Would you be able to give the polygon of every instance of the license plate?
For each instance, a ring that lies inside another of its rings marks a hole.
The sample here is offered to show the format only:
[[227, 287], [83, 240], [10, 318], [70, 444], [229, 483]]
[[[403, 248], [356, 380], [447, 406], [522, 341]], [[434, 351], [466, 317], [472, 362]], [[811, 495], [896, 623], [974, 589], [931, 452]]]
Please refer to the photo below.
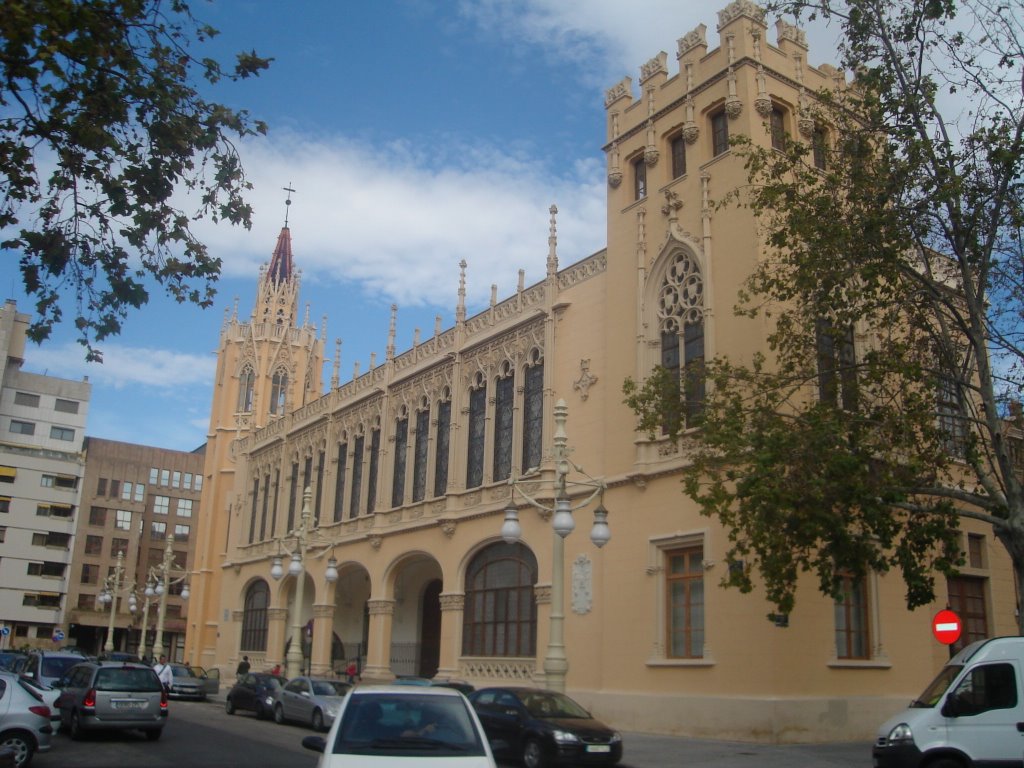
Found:
[[145, 708], [146, 702], [144, 701], [136, 701], [132, 700], [130, 701], [112, 701], [113, 708], [117, 710], [141, 710]]
[[611, 751], [611, 747], [608, 745], [589, 745], [586, 747], [586, 751], [592, 753], [607, 753]]

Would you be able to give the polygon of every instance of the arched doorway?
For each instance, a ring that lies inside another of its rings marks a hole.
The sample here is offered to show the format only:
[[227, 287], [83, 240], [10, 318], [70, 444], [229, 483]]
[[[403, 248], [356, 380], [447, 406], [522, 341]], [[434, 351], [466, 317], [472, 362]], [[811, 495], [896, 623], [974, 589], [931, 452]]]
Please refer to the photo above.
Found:
[[442, 582], [439, 578], [429, 582], [424, 591], [421, 602], [421, 622], [420, 643], [421, 649], [418, 675], [422, 677], [431, 678], [437, 673], [439, 667], [441, 622], [440, 595], [442, 588]]

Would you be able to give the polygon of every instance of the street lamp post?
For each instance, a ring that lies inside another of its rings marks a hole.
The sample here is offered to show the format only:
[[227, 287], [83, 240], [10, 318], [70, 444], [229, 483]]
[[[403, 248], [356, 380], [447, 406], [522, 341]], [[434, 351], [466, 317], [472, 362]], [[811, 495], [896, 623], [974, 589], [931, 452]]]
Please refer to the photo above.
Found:
[[[563, 399], [559, 399], [554, 408], [555, 427], [553, 456], [555, 465], [554, 490], [555, 506], [549, 507], [531, 497], [518, 484], [522, 479], [509, 480], [512, 490], [510, 500], [504, 511], [505, 517], [501, 530], [503, 539], [510, 544], [520, 541], [521, 531], [515, 499], [516, 490], [531, 507], [554, 514], [551, 521], [553, 530], [551, 604], [548, 645], [543, 665], [547, 687], [564, 693], [569, 664], [564, 642], [564, 540], [575, 528], [574, 511], [586, 507], [597, 497], [599, 501], [594, 513], [594, 522], [590, 536], [594, 545], [601, 549], [610, 539], [610, 530], [607, 522], [608, 512], [603, 503], [605, 482], [591, 477], [569, 459], [568, 439], [565, 427], [569, 408]], [[574, 506], [569, 497], [569, 486], [579, 486], [589, 489], [585, 498]], [[587, 478], [582, 481], [568, 481], [570, 467]]]
[[[113, 640], [115, 619], [117, 610], [118, 594], [123, 585], [124, 567], [124, 552], [119, 550], [113, 572], [106, 577], [103, 589], [97, 598], [101, 605], [110, 605], [110, 612], [107, 636], [103, 648], [104, 652], [108, 654], [114, 651], [114, 644]], [[136, 605], [136, 599], [133, 592], [130, 592], [127, 599], [130, 610], [134, 612]]]
[[[153, 581], [153, 593], [159, 597], [158, 614], [157, 624], [153, 647], [153, 655], [156, 660], [164, 655], [163, 636], [167, 596], [171, 586], [184, 582], [180, 595], [182, 599], [187, 601], [189, 597], [187, 574], [172, 579], [170, 573], [174, 569], [173, 534], [167, 533], [164, 554], [161, 564], [151, 569], [151, 577]], [[150, 591], [147, 584], [147, 596]]]
[[[143, 606], [143, 613], [142, 617], [138, 653], [140, 660], [146, 659], [146, 638], [148, 630], [148, 616], [150, 605], [155, 594], [152, 577], [147, 578], [146, 585], [143, 592], [144, 597]], [[135, 608], [130, 608], [134, 612]]]
[[[301, 674], [303, 656], [302, 649], [302, 636], [303, 626], [300, 613], [302, 607], [305, 581], [304, 574], [307, 549], [312, 531], [312, 515], [310, 507], [311, 495], [311, 488], [307, 486], [303, 492], [303, 503], [299, 525], [279, 541], [279, 551], [284, 550], [289, 555], [290, 560], [287, 572], [296, 579], [292, 616], [291, 639], [285, 661], [287, 677], [292, 678]], [[276, 580], [280, 580], [285, 574], [282, 555], [278, 554], [272, 561], [271, 576]], [[330, 584], [338, 580], [337, 562], [332, 553], [324, 577]], [[289, 548], [284, 544], [284, 539], [295, 538], [295, 548]]]

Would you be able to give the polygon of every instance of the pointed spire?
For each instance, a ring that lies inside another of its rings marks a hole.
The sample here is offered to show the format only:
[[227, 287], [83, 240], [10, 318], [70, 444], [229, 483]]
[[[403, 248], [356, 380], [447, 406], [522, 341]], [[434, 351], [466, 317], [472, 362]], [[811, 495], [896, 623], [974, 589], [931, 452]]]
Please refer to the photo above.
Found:
[[394, 358], [395, 352], [396, 325], [397, 311], [397, 304], [391, 305], [388, 339], [386, 350], [386, 360], [390, 361]]
[[458, 292], [458, 302], [456, 312], [456, 322], [459, 324], [464, 323], [466, 318], [466, 306], [465, 302], [466, 296], [466, 273], [467, 261], [464, 259], [459, 262], [460, 272], [460, 282]]
[[339, 373], [340, 368], [342, 341], [339, 337], [335, 341], [335, 354], [332, 369], [331, 388], [334, 389], [338, 388], [340, 381]]
[[547, 260], [547, 275], [550, 277], [556, 274], [558, 269], [557, 246], [557, 225], [556, 218], [558, 211], [557, 206], [552, 204], [549, 209], [550, 216], [549, 235], [549, 252]]
[[278, 284], [289, 279], [293, 272], [292, 252], [289, 227], [285, 226], [280, 232], [275, 249], [268, 268], [267, 275], [271, 282]]

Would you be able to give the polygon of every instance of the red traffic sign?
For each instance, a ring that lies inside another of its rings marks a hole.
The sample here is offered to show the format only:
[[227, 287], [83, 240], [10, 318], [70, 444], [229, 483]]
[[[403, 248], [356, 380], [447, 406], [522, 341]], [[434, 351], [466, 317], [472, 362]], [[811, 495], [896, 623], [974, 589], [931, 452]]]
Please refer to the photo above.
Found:
[[962, 631], [962, 623], [959, 616], [952, 610], [946, 609], [938, 612], [934, 617], [932, 621], [932, 631], [936, 639], [941, 643], [948, 645], [955, 643], [960, 638]]

